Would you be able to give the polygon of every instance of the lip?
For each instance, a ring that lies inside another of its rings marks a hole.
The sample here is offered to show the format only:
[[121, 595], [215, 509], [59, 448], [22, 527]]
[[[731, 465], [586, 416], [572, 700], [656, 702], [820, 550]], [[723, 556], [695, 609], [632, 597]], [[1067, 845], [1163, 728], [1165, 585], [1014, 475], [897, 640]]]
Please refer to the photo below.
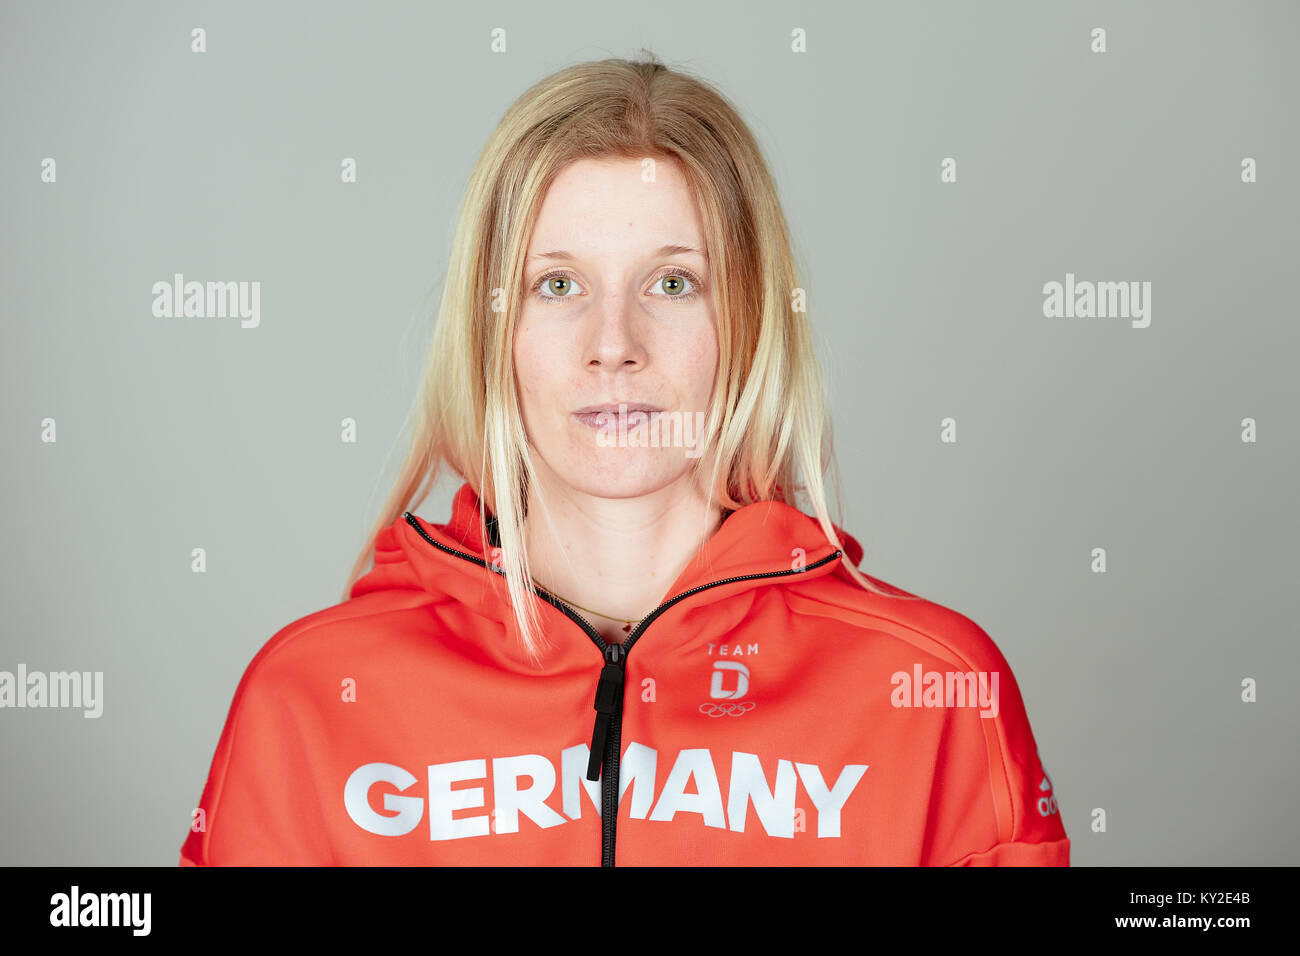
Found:
[[585, 406], [574, 411], [573, 415], [584, 415], [604, 412], [618, 414], [621, 408], [629, 412], [658, 412], [663, 411], [660, 407], [645, 403], [635, 402], [615, 402], [602, 404]]
[[591, 428], [600, 429], [621, 424], [625, 427], [629, 424], [627, 419], [635, 413], [642, 413], [646, 417], [632, 425], [647, 423], [649, 414], [663, 412], [660, 407], [646, 403], [636, 402], [618, 402], [585, 406], [572, 412], [572, 416], [581, 423]]

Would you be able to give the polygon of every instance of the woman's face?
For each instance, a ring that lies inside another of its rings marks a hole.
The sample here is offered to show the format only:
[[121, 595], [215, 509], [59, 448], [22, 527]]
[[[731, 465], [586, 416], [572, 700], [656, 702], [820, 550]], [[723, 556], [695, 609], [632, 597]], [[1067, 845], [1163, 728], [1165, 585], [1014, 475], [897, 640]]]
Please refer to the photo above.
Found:
[[[523, 305], [514, 343], [515, 372], [526, 430], [540, 465], [573, 489], [593, 496], [619, 498], [650, 494], [685, 476], [703, 449], [697, 440], [708, 408], [717, 362], [713, 288], [701, 226], [693, 198], [675, 160], [657, 160], [652, 181], [644, 181], [642, 161], [633, 159], [583, 159], [561, 170], [546, 195], [531, 238], [523, 273]], [[661, 410], [657, 421], [647, 414], [618, 416], [618, 403]], [[611, 406], [610, 414], [580, 413], [595, 406]]]

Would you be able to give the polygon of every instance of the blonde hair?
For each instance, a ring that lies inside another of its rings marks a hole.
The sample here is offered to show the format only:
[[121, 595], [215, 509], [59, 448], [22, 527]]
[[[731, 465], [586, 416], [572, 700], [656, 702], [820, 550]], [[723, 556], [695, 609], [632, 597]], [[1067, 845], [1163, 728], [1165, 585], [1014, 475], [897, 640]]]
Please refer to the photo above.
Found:
[[[526, 651], [538, 660], [540, 624], [523, 533], [528, 489], [537, 485], [515, 386], [512, 344], [523, 296], [521, 277], [533, 224], [552, 179], [578, 159], [669, 158], [678, 161], [700, 209], [714, 287], [719, 360], [711, 405], [700, 444], [711, 450], [712, 476], [704, 486], [716, 506], [733, 510], [766, 499], [794, 504], [801, 491], [831, 545], [842, 549], [827, 508], [824, 474], [834, 463], [825, 392], [805, 313], [794, 301], [798, 282], [785, 219], [760, 149], [734, 106], [710, 84], [644, 55], [640, 60], [608, 59], [568, 66], [534, 84], [511, 106], [496, 127], [472, 172], [462, 204], [406, 460], [344, 588], [344, 600], [365, 569], [379, 532], [428, 495], [445, 464], [469, 483], [496, 519], [501, 549], [498, 562]], [[844, 569], [865, 589], [891, 597], [904, 596], [880, 589], [845, 560]]]

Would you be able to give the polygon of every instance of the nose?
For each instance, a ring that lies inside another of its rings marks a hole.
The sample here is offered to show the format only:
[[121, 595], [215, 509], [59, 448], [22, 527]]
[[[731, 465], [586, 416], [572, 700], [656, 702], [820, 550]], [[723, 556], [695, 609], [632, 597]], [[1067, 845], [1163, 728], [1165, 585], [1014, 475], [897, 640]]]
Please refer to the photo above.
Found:
[[645, 315], [634, 296], [617, 293], [609, 293], [601, 296], [598, 306], [593, 312], [594, 325], [588, 340], [587, 366], [612, 371], [622, 369], [631, 370], [644, 367], [648, 358], [644, 336]]

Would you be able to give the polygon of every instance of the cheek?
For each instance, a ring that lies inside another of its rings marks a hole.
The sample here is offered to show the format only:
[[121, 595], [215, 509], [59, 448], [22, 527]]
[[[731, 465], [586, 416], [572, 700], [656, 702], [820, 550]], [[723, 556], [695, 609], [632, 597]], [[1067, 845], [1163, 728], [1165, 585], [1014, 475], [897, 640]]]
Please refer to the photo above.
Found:
[[564, 370], [573, 363], [566, 361], [566, 343], [548, 332], [544, 323], [522, 321], [516, 333], [513, 353], [516, 382], [522, 404], [538, 408], [557, 401], [562, 403], [573, 390], [573, 383], [567, 379]]
[[718, 353], [715, 331], [709, 324], [684, 343], [678, 353], [681, 357], [682, 382], [685, 389], [701, 404], [706, 401], [712, 390], [716, 370]]
[[524, 397], [534, 397], [545, 390], [545, 377], [547, 368], [551, 365], [545, 348], [546, 344], [545, 338], [537, 334], [535, 323], [524, 321], [517, 330], [515, 340], [513, 353], [515, 374], [519, 389]]

